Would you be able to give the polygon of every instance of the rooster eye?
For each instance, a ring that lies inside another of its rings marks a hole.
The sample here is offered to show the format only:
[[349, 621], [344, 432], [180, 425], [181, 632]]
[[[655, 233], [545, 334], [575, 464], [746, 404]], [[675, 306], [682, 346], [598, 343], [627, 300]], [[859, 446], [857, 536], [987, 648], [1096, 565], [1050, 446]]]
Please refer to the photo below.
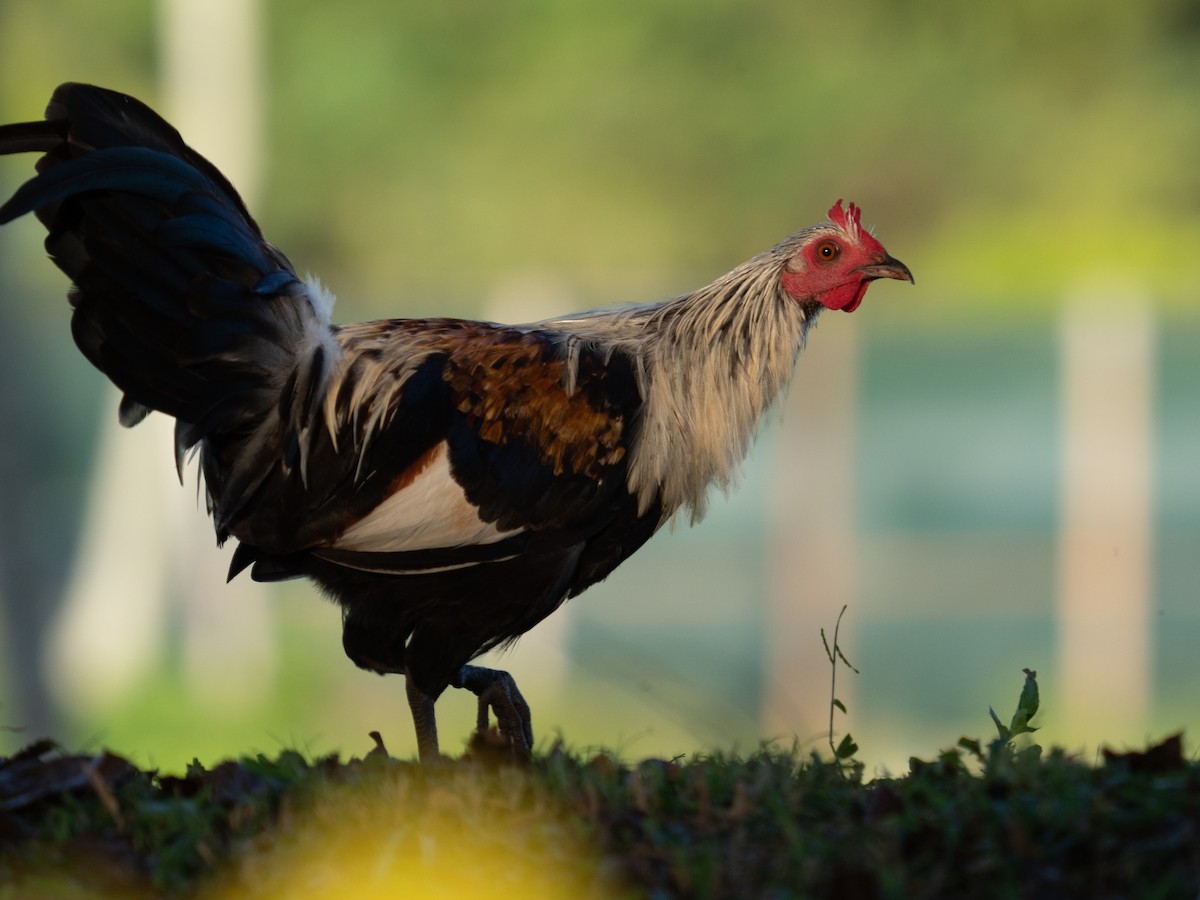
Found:
[[818, 260], [822, 262], [828, 262], [832, 261], [838, 257], [841, 251], [840, 246], [835, 242], [831, 240], [826, 240], [817, 245], [815, 252]]

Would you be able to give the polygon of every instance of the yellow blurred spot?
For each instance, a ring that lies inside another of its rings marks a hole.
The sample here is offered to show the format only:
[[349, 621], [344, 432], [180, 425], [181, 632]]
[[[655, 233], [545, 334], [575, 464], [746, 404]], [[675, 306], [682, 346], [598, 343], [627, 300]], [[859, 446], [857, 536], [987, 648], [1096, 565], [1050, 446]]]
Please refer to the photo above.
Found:
[[219, 876], [200, 896], [205, 900], [248, 900], [285, 897], [297, 900], [350, 897], [360, 900], [401, 897], [412, 900], [466, 897], [532, 900], [616, 895], [613, 884], [606, 887], [598, 873], [600, 859], [578, 823], [570, 820], [556, 803], [519, 771], [486, 772], [458, 765], [451, 770], [423, 771], [407, 767], [378, 772], [353, 783], [323, 787], [310, 798], [282, 810], [278, 826], [248, 842], [223, 876]]

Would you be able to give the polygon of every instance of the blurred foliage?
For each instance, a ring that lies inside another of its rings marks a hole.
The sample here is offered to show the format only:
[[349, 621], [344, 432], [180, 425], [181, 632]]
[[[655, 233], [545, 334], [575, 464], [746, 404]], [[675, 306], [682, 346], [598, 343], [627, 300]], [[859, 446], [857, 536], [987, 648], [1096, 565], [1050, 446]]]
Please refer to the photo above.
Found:
[[[918, 316], [974, 309], [973, 299], [1039, 308], [1084, 275], [1110, 274], [1177, 301], [1194, 293], [1199, 275], [1179, 263], [1200, 237], [1200, 116], [1200, 6], [1193, 0], [1019, 2], [978, 8], [934, 0], [843, 5], [759, 2], [577, 4], [560, 0], [394, 4], [373, 0], [275, 0], [265, 6], [270, 168], [261, 219], [301, 267], [320, 272], [343, 295], [346, 318], [429, 310], [470, 312], [497, 282], [529, 270], [566, 273], [586, 301], [610, 302], [691, 287], [820, 216], [838, 195], [857, 200], [893, 251], [912, 265], [927, 300], [911, 304]], [[8, 118], [36, 113], [57, 81], [80, 78], [132, 90], [154, 103], [154, 17], [151, 3], [125, 0], [99, 8], [78, 0], [0, 6], [0, 109]]]

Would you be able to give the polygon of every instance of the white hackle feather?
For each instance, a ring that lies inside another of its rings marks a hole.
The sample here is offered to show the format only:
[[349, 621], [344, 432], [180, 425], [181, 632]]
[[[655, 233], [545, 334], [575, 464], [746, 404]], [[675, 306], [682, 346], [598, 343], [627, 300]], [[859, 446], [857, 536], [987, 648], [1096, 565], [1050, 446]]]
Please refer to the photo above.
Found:
[[763, 415], [787, 385], [819, 305], [803, 305], [783, 292], [778, 282], [781, 265], [816, 228], [800, 232], [696, 292], [657, 303], [588, 312], [535, 324], [537, 328], [569, 332], [569, 345], [585, 341], [604, 354], [619, 350], [633, 357], [644, 405], [638, 440], [629, 465], [628, 487], [638, 498], [642, 514], [660, 495], [665, 517], [684, 509], [693, 525], [706, 514], [708, 489], [714, 485], [725, 492], [733, 485]]

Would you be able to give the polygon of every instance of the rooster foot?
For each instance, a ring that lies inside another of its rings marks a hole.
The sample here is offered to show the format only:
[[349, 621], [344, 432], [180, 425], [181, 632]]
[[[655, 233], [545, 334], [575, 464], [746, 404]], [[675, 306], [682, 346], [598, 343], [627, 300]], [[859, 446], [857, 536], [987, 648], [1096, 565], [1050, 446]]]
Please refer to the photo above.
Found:
[[528, 757], [533, 747], [533, 735], [530, 710], [511, 675], [506, 672], [467, 664], [460, 669], [457, 686], [469, 690], [478, 697], [477, 731], [482, 735], [486, 733], [489, 725], [489, 711], [494, 712], [502, 735], [508, 740], [515, 754], [521, 757]]

